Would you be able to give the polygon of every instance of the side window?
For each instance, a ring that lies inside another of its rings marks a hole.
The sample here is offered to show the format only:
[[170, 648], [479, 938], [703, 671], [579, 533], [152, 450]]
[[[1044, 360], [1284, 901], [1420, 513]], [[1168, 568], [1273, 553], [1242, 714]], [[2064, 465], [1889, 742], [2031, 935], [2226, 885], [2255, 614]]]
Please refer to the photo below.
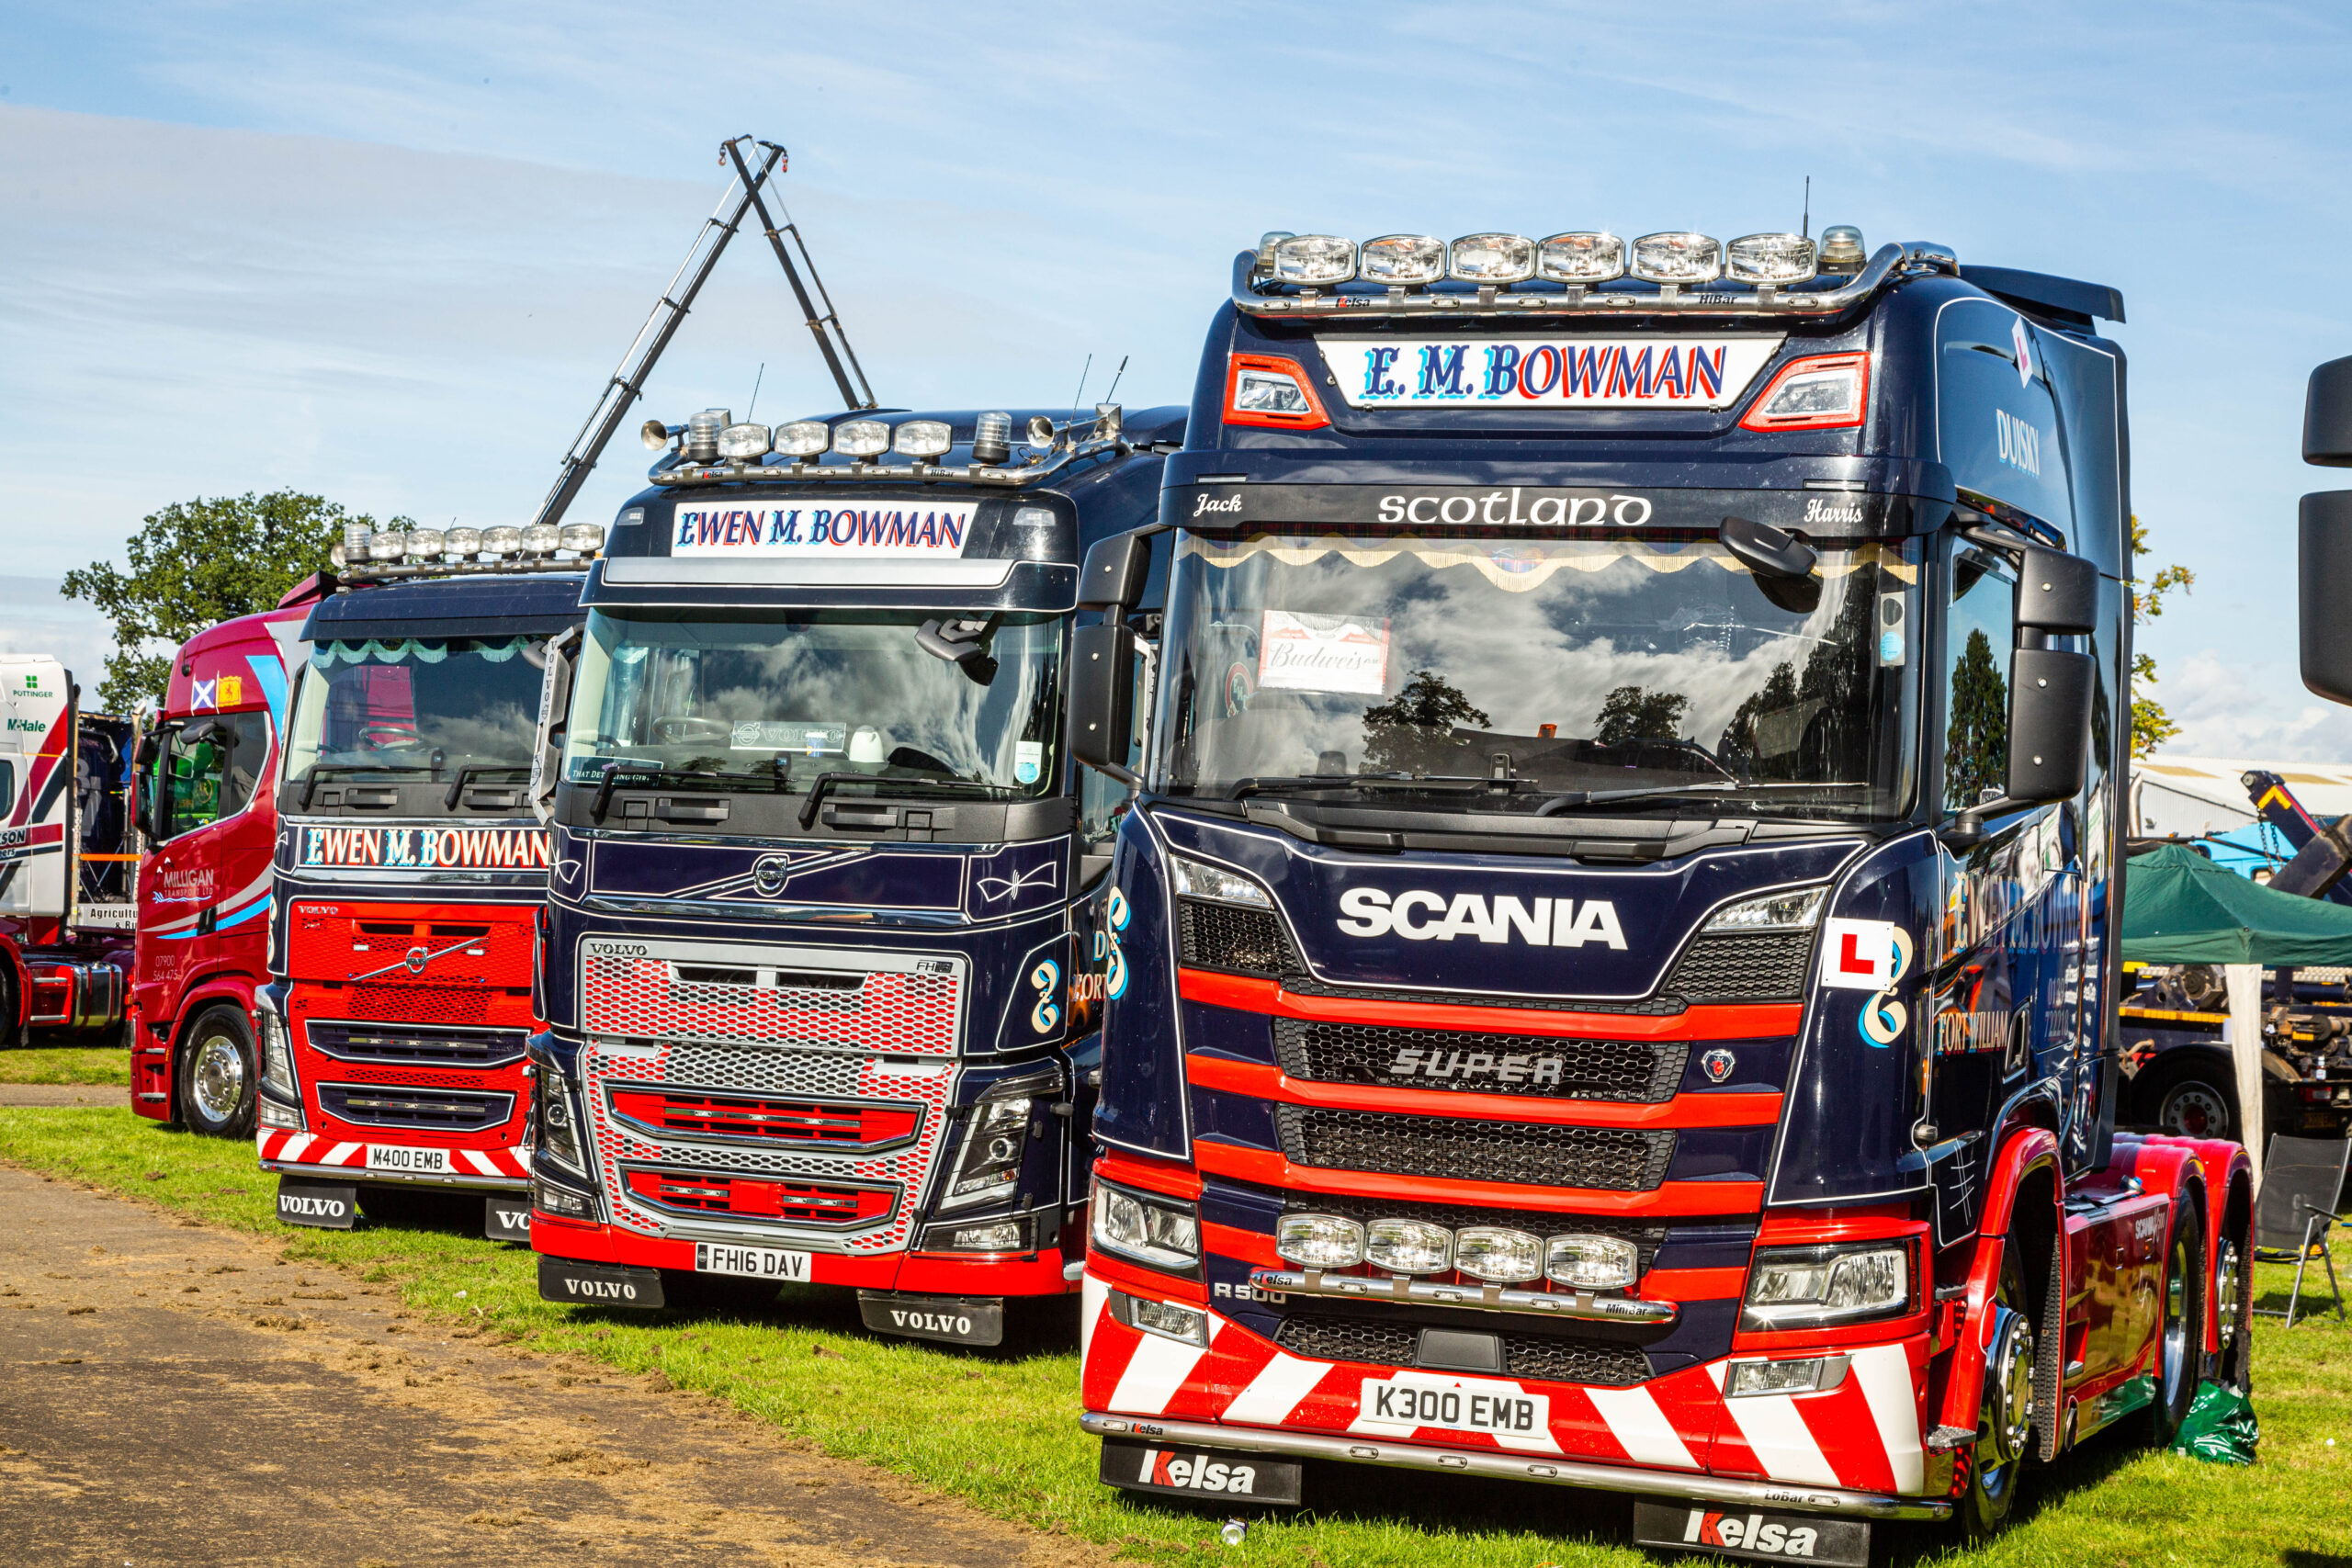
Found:
[[233, 736], [233, 743], [223, 746], [220, 815], [226, 816], [243, 809], [260, 784], [269, 749], [268, 716], [265, 712], [252, 711], [220, 716], [213, 721], [221, 741]]
[[2000, 792], [2005, 781], [2007, 751], [2007, 717], [2009, 673], [2014, 638], [2015, 581], [2005, 560], [1979, 547], [1962, 547], [1952, 558], [1951, 599], [1945, 621], [1943, 666], [1946, 681], [1948, 723], [1945, 737], [1945, 807], [1956, 812]]
[[174, 839], [243, 809], [257, 787], [268, 753], [268, 718], [259, 711], [222, 715], [189, 721], [168, 731], [160, 762], [162, 773], [162, 831], [164, 839]]
[[15, 763], [12, 760], [0, 759], [0, 818], [4, 818], [12, 811], [15, 802]]

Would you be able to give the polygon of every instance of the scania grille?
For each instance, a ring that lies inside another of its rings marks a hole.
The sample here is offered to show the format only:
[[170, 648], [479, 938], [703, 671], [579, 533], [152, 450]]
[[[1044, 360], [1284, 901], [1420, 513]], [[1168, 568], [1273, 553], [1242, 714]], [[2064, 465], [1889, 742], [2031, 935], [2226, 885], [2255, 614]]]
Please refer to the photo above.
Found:
[[1315, 1081], [1652, 1103], [1670, 1099], [1681, 1082], [1690, 1045], [1683, 1042], [1642, 1043], [1570, 1040], [1545, 1036], [1312, 1021], [1283, 1018], [1274, 1020], [1274, 1043], [1281, 1067], [1291, 1077]]
[[1624, 1191], [1654, 1190], [1663, 1181], [1676, 1145], [1672, 1131], [1531, 1125], [1522, 1122], [1343, 1111], [1285, 1105], [1275, 1108], [1283, 1154], [1295, 1165], [1390, 1174]]
[[843, 1229], [867, 1224], [889, 1215], [896, 1202], [895, 1189], [753, 1178], [713, 1173], [628, 1168], [624, 1173], [628, 1192], [638, 1201], [666, 1212]]
[[923, 1119], [921, 1104], [877, 1105], [725, 1094], [672, 1089], [616, 1089], [610, 1092], [615, 1111], [624, 1122], [654, 1134], [747, 1139], [857, 1151], [892, 1147], [913, 1138]]
[[[581, 1055], [586, 1106], [599, 1175], [612, 1198], [614, 1224], [644, 1234], [698, 1235], [697, 1223], [726, 1224], [737, 1211], [662, 1201], [639, 1189], [627, 1173], [650, 1169], [841, 1190], [886, 1191], [897, 1198], [857, 1224], [752, 1215], [782, 1234], [806, 1227], [852, 1256], [902, 1250], [910, 1242], [917, 1203], [940, 1157], [954, 1074], [950, 1062], [703, 1043], [624, 1047], [591, 1043]], [[914, 1116], [911, 1134], [885, 1147], [874, 1148], [708, 1129], [741, 1121], [742, 1111], [820, 1108], [827, 1119], [855, 1117], [861, 1129], [884, 1130]], [[654, 1118], [674, 1116], [680, 1126], [657, 1126]]]
[[504, 1124], [512, 1111], [515, 1096], [506, 1092], [445, 1090], [342, 1083], [321, 1083], [317, 1090], [322, 1109], [330, 1116], [351, 1124], [453, 1132], [473, 1132]]
[[472, 1030], [411, 1023], [311, 1022], [306, 1024], [306, 1039], [311, 1047], [335, 1059], [347, 1062], [472, 1069], [492, 1068], [518, 1060], [525, 1055], [526, 1036], [523, 1030]]
[[[1634, 1345], [1601, 1340], [1508, 1332], [1498, 1334], [1505, 1376], [1620, 1388], [1642, 1382], [1650, 1375], [1645, 1355]], [[1416, 1366], [1420, 1325], [1322, 1314], [1292, 1314], [1282, 1318], [1274, 1341], [1285, 1352], [1305, 1358], [1398, 1367]]]
[[898, 1054], [948, 1055], [958, 1043], [962, 984], [958, 974], [944, 962], [936, 970], [814, 971], [684, 964], [656, 956], [589, 954], [582, 957], [583, 1024], [589, 1033], [642, 1040], [725, 1041]]

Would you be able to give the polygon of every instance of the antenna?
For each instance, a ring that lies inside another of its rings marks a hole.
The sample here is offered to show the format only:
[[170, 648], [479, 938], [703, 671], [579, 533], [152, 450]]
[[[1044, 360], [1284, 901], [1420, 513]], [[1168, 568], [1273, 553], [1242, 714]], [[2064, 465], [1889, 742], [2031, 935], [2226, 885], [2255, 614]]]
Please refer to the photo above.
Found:
[[1103, 395], [1102, 400], [1106, 403], [1112, 401], [1117, 386], [1123, 376], [1130, 356], [1124, 355], [1110, 387]]
[[1809, 238], [1809, 208], [1810, 178], [1809, 175], [1804, 177], [1804, 214], [1801, 222], [1801, 237]]
[[1082, 399], [1084, 385], [1091, 372], [1091, 355], [1090, 352], [1086, 358], [1077, 391], [1074, 395], [1070, 413], [1070, 420], [1074, 424], [1076, 410]]
[[764, 362], [762, 363], [755, 379], [755, 386], [745, 416], [746, 423], [750, 423], [756, 407], [756, 401], [763, 378]]

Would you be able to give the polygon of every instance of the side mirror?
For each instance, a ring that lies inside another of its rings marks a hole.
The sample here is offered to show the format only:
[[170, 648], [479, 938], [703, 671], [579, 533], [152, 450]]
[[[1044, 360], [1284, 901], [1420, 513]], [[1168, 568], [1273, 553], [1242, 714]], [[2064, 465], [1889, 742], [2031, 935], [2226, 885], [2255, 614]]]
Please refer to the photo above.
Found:
[[571, 682], [582, 634], [580, 627], [571, 627], [548, 641], [530, 784], [530, 805], [543, 824], [552, 821], [554, 797], [560, 776], [560, 753], [568, 725]]
[[2086, 778], [2097, 663], [2090, 654], [2024, 647], [2013, 652], [2005, 795], [2014, 803], [2028, 804], [2070, 799], [2081, 792]]
[[[1134, 714], [1135, 637], [1125, 626], [1114, 619], [1073, 631], [1068, 708], [1068, 743], [1072, 757], [1133, 787], [1140, 787], [1140, 779], [1125, 765]], [[1091, 572], [1102, 544], [1088, 556]]]
[[1151, 559], [1151, 535], [1158, 530], [1136, 529], [1101, 539], [1088, 550], [1081, 570], [1078, 598], [1078, 608], [1100, 611], [1130, 608], [1141, 600], [1148, 576]]
[[2352, 467], [2352, 356], [2324, 363], [2313, 371], [2308, 384], [2301, 454], [2307, 463], [2322, 466]]
[[2100, 579], [2096, 565], [2086, 558], [2040, 547], [2026, 548], [2016, 592], [2015, 623], [2018, 627], [2061, 635], [2088, 635], [2097, 629]]
[[2308, 494], [2301, 499], [2299, 530], [2299, 583], [2300, 660], [2302, 682], [2311, 692], [2337, 703], [2352, 703], [2352, 615], [2346, 613], [2352, 604], [2352, 491], [2337, 491]]

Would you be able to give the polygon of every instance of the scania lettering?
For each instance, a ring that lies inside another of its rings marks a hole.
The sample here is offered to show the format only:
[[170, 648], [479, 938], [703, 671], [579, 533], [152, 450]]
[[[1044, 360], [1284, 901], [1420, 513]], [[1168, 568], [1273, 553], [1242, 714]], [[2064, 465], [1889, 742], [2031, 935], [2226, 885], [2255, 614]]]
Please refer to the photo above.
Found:
[[1081, 545], [1155, 524], [1162, 452], [1182, 441], [1182, 409], [1127, 415], [1107, 404], [1073, 423], [1044, 413], [859, 414], [752, 426], [716, 410], [647, 433], [663, 450], [650, 488], [627, 504], [584, 592], [588, 616], [548, 792], [553, 820], [548, 1032], [533, 1044], [543, 1087], [532, 1234], [548, 1294], [561, 1300], [573, 1263], [622, 1268], [644, 1284], [643, 1305], [735, 1292], [767, 1297], [780, 1280], [855, 1289], [874, 1331], [992, 1345], [1003, 1336], [1004, 1300], [1075, 1293], [1104, 942], [1094, 939], [1113, 821], [1126, 791], [1068, 763], [1060, 740]]
[[[2123, 355], [2096, 324], [2122, 315], [2112, 289], [1831, 231], [1721, 242], [1701, 234], [1268, 239], [1239, 256], [1199, 368], [1185, 448], [1167, 461], [1160, 520], [1171, 554], [1148, 762], [1115, 851], [1081, 1358], [1085, 1429], [1217, 1450], [1621, 1490], [1672, 1519], [1636, 1532], [1657, 1546], [1862, 1562], [1871, 1519], [1943, 1519], [1987, 1535], [2009, 1517], [2026, 1467], [2077, 1444], [2170, 1439], [2202, 1377], [2246, 1382], [2250, 1169], [2233, 1144], [2116, 1135], [2120, 887], [2130, 657]], [[1111, 614], [1078, 635], [1069, 745], [1081, 762], [1114, 765], [1127, 667], [1139, 658], [1108, 557], [1083, 575]]]
[[548, 870], [547, 830], [530, 808], [529, 787], [551, 649], [577, 637], [583, 570], [600, 542], [594, 524], [527, 536], [514, 528], [354, 532], [342, 547], [345, 575], [305, 619], [283, 763], [276, 776], [277, 847], [269, 984], [257, 996], [261, 1050], [256, 1141], [262, 1165], [287, 1181], [346, 1181], [361, 1204], [389, 1213], [401, 1189], [481, 1193], [485, 1235], [522, 1240], [513, 1212], [528, 1187], [535, 952]]

